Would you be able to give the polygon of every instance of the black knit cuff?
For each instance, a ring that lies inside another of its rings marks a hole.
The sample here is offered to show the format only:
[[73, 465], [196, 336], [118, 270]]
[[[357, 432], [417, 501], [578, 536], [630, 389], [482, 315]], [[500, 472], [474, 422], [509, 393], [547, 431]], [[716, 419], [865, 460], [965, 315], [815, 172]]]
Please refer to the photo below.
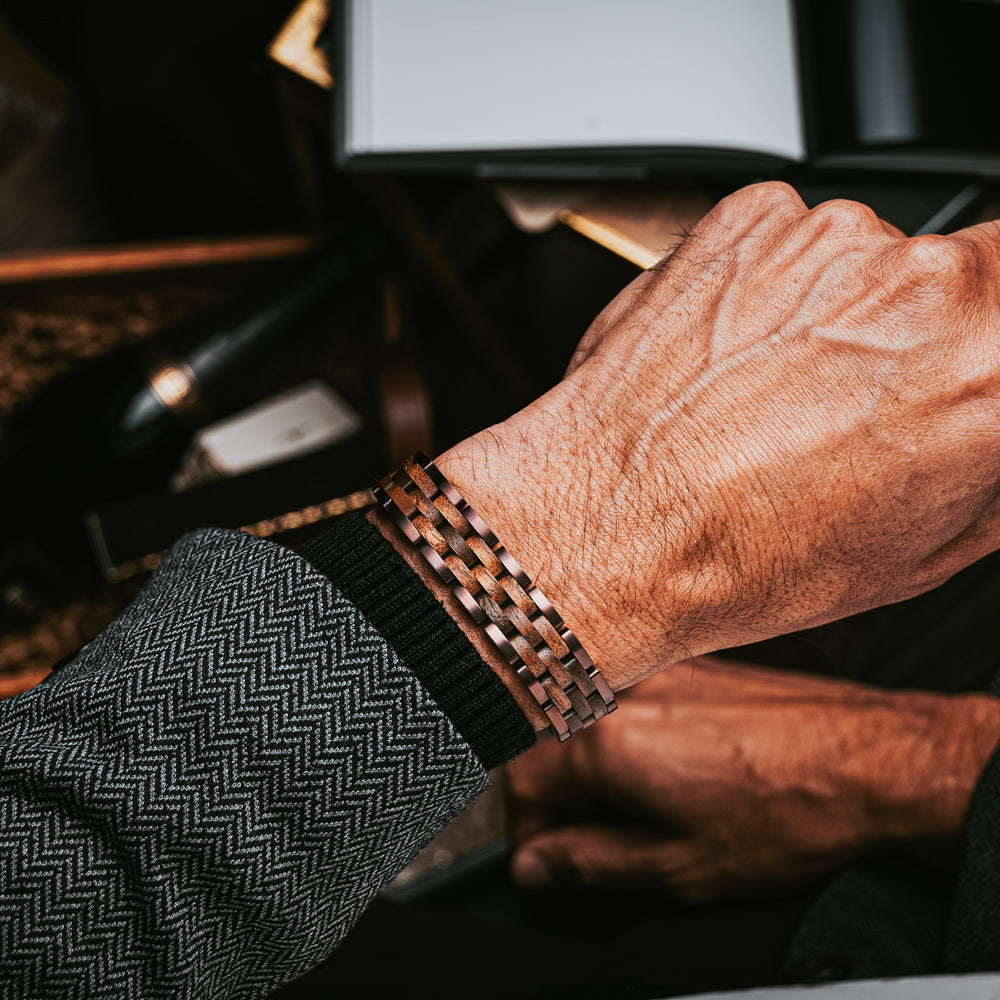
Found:
[[300, 554], [345, 594], [380, 632], [422, 683], [488, 769], [507, 762], [535, 743], [535, 733], [505, 685], [481, 658], [464, 634], [398, 552], [359, 512], [335, 519], [330, 526], [300, 549]]

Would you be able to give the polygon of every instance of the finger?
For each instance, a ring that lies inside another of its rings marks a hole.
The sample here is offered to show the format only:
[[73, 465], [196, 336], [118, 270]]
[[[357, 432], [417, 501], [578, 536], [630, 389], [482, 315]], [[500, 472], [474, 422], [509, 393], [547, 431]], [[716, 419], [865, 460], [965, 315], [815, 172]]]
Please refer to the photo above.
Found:
[[574, 765], [570, 746], [553, 741], [543, 742], [507, 766], [507, 792], [511, 829], [516, 840], [523, 840], [546, 828], [571, 816], [573, 809], [588, 801], [590, 793], [585, 781]]
[[884, 235], [894, 239], [905, 239], [907, 234], [878, 216], [870, 207], [859, 202], [843, 199], [833, 199], [817, 204], [807, 215], [812, 222], [819, 222], [826, 228], [835, 232], [852, 234], [863, 233]]
[[674, 251], [646, 271], [643, 278], [649, 282], [648, 294], [673, 300], [690, 292], [700, 296], [713, 283], [710, 279], [738, 268], [740, 261], [752, 257], [781, 239], [811, 214], [795, 190], [783, 182], [769, 182], [743, 188], [723, 199], [701, 220]]
[[598, 825], [578, 825], [545, 832], [531, 839], [518, 848], [511, 861], [511, 872], [516, 882], [525, 888], [536, 889], [552, 886], [578, 884], [597, 886], [625, 885], [669, 888], [673, 873], [689, 868], [690, 850], [683, 842], [671, 839], [655, 831], [617, 828]]
[[977, 248], [985, 255], [995, 260], [1000, 257], [1000, 221], [996, 220], [981, 223], [958, 230], [940, 239], [945, 239], [968, 242]]
[[728, 229], [736, 233], [742, 234], [754, 229], [765, 219], [771, 224], [788, 223], [807, 214], [808, 210], [798, 193], [788, 184], [778, 181], [771, 181], [747, 186], [736, 191], [721, 200], [695, 228], [693, 235], [697, 237], [712, 229]]
[[553, 740], [547, 740], [540, 743], [507, 766], [507, 775], [509, 792], [512, 798], [525, 803], [574, 796], [578, 793], [579, 779], [572, 765], [570, 748]]
[[651, 322], [665, 332], [672, 328], [665, 314], [666, 304], [685, 292], [697, 292], [700, 277], [721, 266], [733, 256], [730, 250], [752, 233], [758, 235], [788, 226], [809, 212], [793, 188], [782, 182], [767, 182], [745, 187], [726, 197], [707, 213], [673, 251], [640, 275], [602, 311], [580, 342], [567, 369], [567, 377], [573, 374], [601, 348], [609, 333], [621, 325], [632, 331], [640, 330]]

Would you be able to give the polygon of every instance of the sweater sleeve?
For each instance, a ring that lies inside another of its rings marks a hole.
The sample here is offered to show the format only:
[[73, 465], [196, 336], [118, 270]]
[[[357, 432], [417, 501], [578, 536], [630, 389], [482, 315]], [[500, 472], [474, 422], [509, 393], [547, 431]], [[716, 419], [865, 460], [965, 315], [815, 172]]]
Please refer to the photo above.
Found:
[[487, 783], [486, 769], [451, 720], [394, 648], [332, 580], [290, 550], [236, 532], [209, 529], [177, 544], [140, 597], [100, 636], [39, 688], [0, 704], [0, 997], [220, 999], [261, 995], [315, 965], [335, 947], [374, 894]]
[[396, 550], [369, 524], [362, 513], [341, 516], [300, 551], [302, 555], [327, 576], [357, 606], [403, 658], [489, 769], [513, 759], [536, 742], [534, 731], [505, 685], [484, 662], [466, 637]]

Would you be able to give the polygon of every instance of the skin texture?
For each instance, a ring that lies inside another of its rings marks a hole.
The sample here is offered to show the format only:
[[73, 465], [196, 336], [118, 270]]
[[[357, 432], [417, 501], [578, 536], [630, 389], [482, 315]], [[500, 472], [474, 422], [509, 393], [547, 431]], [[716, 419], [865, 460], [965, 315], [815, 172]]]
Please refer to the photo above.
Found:
[[948, 696], [889, 691], [701, 658], [674, 666], [625, 695], [619, 712], [562, 745], [545, 741], [508, 768], [517, 849], [512, 862], [513, 877], [529, 889], [561, 884], [636, 885], [663, 891], [691, 903], [774, 891], [806, 883], [872, 850], [900, 843], [938, 848], [959, 837], [975, 784], [1000, 735], [1000, 702], [985, 695]]
[[[994, 223], [944, 237], [907, 238], [859, 204], [837, 201], [809, 210], [786, 184], [746, 187], [718, 204], [668, 260], [642, 274], [601, 313], [582, 340], [563, 381], [524, 410], [441, 455], [436, 464], [479, 511], [560, 612], [617, 691], [682, 659], [817, 624], [928, 590], [1000, 544], [1000, 234]], [[960, 832], [974, 785], [1000, 734], [999, 703], [985, 696], [947, 697], [873, 689], [701, 660], [667, 670], [624, 699], [622, 710], [564, 745], [542, 744], [512, 769], [518, 814], [515, 876], [528, 886], [558, 879], [643, 882], [696, 901], [799, 884], [885, 844], [948, 843]], [[509, 687], [539, 731], [545, 719], [489, 644], [389, 527], [373, 514]]]
[[950, 236], [907, 239], [863, 206], [837, 200], [808, 211], [789, 186], [772, 182], [740, 190], [717, 205], [671, 257], [635, 280], [601, 313], [581, 342], [564, 380], [520, 413], [445, 452], [437, 464], [475, 506], [572, 627], [615, 689], [626, 687], [683, 658], [828, 621], [929, 589], [1000, 544], [1000, 237], [993, 223]]

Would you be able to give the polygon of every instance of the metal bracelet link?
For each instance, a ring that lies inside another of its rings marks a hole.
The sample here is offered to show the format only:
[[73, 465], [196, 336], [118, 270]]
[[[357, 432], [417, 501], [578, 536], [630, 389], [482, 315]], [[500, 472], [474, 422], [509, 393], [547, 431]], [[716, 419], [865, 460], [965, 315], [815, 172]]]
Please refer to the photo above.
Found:
[[613, 692], [570, 628], [474, 509], [425, 454], [418, 453], [373, 488], [376, 501], [454, 594], [474, 622], [479, 625], [539, 704], [560, 742], [617, 708]]

